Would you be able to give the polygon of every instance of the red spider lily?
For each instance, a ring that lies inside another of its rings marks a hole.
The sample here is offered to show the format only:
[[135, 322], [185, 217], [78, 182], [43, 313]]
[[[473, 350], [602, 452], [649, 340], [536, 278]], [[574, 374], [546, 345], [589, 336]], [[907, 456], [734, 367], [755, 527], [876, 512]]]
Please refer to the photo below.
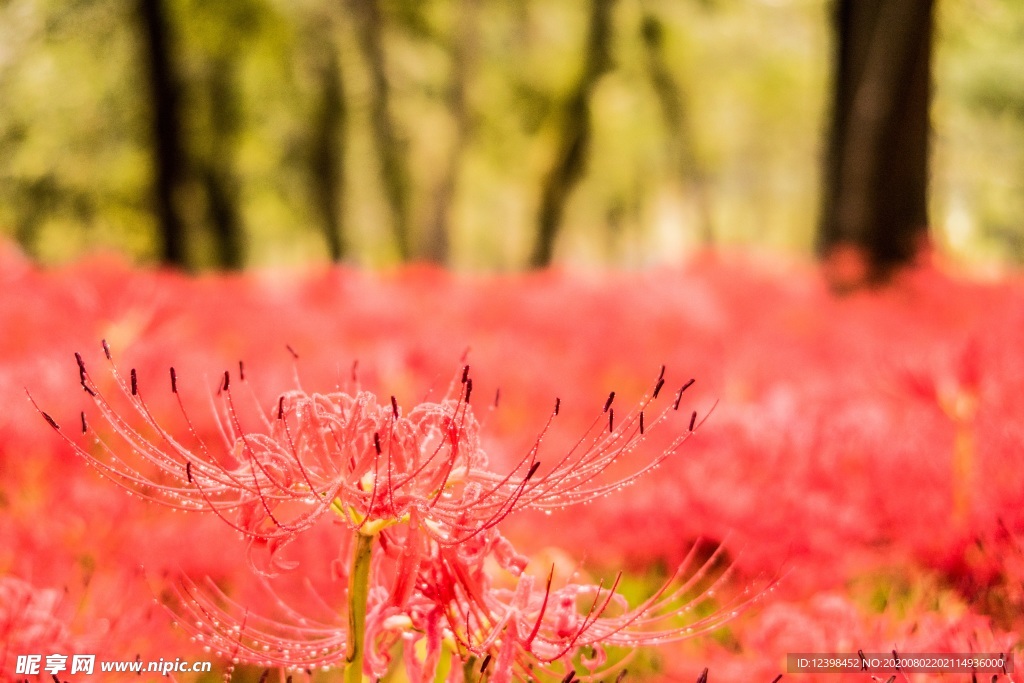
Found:
[[[344, 605], [351, 604], [351, 585], [339, 595], [337, 584], [350, 577], [347, 564], [352, 558], [355, 535], [345, 534], [335, 566], [335, 581], [325, 583], [306, 576], [287, 575], [263, 578], [258, 610], [249, 609], [242, 599], [230, 596], [210, 580], [198, 583], [184, 577], [177, 589], [177, 602], [172, 608], [180, 625], [198, 642], [235, 663], [244, 661], [266, 667], [293, 669], [321, 669], [345, 665], [349, 644], [350, 626]], [[379, 677], [386, 674], [391, 664], [391, 653], [395, 645], [404, 643], [410, 654], [416, 651], [416, 641], [425, 636], [434, 647], [428, 655], [428, 665], [407, 656], [411, 671], [423, 671], [426, 680], [433, 680], [442, 637], [453, 642], [437, 592], [426, 588], [444, 554], [448, 563], [460, 566], [457, 573], [464, 581], [488, 582], [482, 574], [483, 564], [491, 555], [512, 572], [519, 572], [526, 558], [503, 559], [507, 546], [493, 529], [474, 538], [491, 537], [476, 556], [443, 547], [406, 525], [396, 525], [379, 531], [374, 544], [372, 576], [365, 607], [366, 633], [365, 672]], [[292, 578], [300, 578], [302, 585], [297, 588], [287, 583]]]
[[[215, 448], [199, 437], [180, 397], [175, 369], [170, 368], [170, 387], [184, 418], [186, 437], [174, 436], [159, 423], [145, 401], [134, 368], [127, 382], [111, 361], [111, 375], [134, 415], [118, 412], [91, 378], [80, 355], [76, 354], [81, 382], [113, 434], [106, 436], [91, 428], [84, 413], [81, 417], [82, 432], [91, 434], [95, 449], [91, 452], [69, 438], [45, 412], [44, 416], [87, 461], [125, 489], [180, 510], [210, 509], [237, 530], [274, 552], [328, 513], [335, 513], [357, 530], [372, 535], [393, 524], [410, 522], [443, 546], [461, 545], [518, 510], [563, 508], [590, 501], [628, 485], [672, 455], [697, 427], [694, 412], [687, 429], [654, 458], [609, 483], [600, 475], [639, 448], [649, 430], [678, 409], [681, 396], [692, 380], [678, 391], [674, 401], [651, 420], [645, 412], [665, 386], [664, 369], [650, 393], [620, 422], [616, 424], [612, 393], [588, 431], [550, 467], [543, 467], [538, 457], [542, 441], [559, 409], [558, 400], [534, 445], [506, 475], [492, 472], [479, 442], [479, 425], [470, 406], [473, 385], [467, 365], [441, 401], [422, 403], [404, 415], [394, 397], [383, 404], [370, 392], [309, 394], [297, 389], [280, 395], [270, 414], [259, 413], [256, 429], [243, 426], [227, 371], [217, 392], [221, 445]], [[135, 453], [140, 464], [129, 462], [123, 453]]]
[[[719, 546], [703, 563], [697, 560], [700, 544], [695, 544], [682, 564], [655, 594], [633, 609], [618, 591], [621, 574], [609, 586], [571, 580], [554, 589], [554, 567], [541, 588], [533, 575], [521, 574], [514, 589], [492, 588], [484, 572], [468, 572], [473, 579], [467, 580], [467, 567], [446, 561], [439, 562], [434, 584], [428, 594], [442, 594], [442, 622], [446, 633], [456, 642], [456, 648], [472, 654], [485, 668], [493, 660], [489, 681], [495, 683], [538, 678], [567, 680], [570, 676], [592, 678], [624, 665], [629, 659], [609, 663], [607, 648], [635, 648], [687, 639], [710, 632], [735, 616], [765, 593], [749, 590], [724, 607], [713, 605], [712, 596], [730, 572], [712, 576], [724, 550]], [[705, 616], [690, 618], [686, 617], [701, 606], [711, 608]]]
[[[177, 374], [170, 369], [170, 384], [184, 418], [189, 444], [164, 428], [144, 401], [134, 369], [126, 382], [111, 361], [113, 379], [134, 415], [119, 413], [92, 379], [77, 354], [81, 382], [113, 434], [105, 437], [90, 428], [83, 412], [82, 431], [93, 435], [94, 452], [72, 443], [78, 453], [128, 490], [180, 510], [210, 509], [255, 543], [266, 544], [273, 554], [328, 513], [350, 527], [360, 549], [348, 553], [354, 560], [365, 551], [367, 567], [349, 574], [349, 625], [313, 621], [277, 598], [284, 621], [248, 613], [223, 594], [207, 594], [185, 583], [181, 611], [188, 629], [234, 659], [290, 667], [327, 666], [362, 656], [363, 631], [371, 638], [365, 668], [377, 676], [386, 671], [387, 651], [399, 638], [406, 642], [408, 668], [430, 678], [446, 641], [452, 656], [495, 657], [494, 679], [500, 682], [529, 669], [555, 674], [551, 666], [570, 669], [572, 655], [583, 646], [592, 653], [582, 660], [589, 669], [603, 665], [605, 646], [631, 646], [691, 637], [719, 624], [732, 613], [718, 613], [684, 627], [665, 624], [690, 606], [691, 592], [708, 571], [704, 567], [688, 578], [686, 563], [654, 597], [632, 611], [612, 586], [569, 583], [553, 591], [551, 576], [542, 592], [522, 571], [526, 562], [493, 527], [516, 510], [562, 508], [589, 502], [630, 484], [674, 453], [695, 429], [697, 417], [655, 457], [607, 482], [604, 473], [636, 451], [651, 429], [677, 411], [688, 382], [652, 420], [647, 412], [665, 385], [664, 368], [649, 393], [616, 425], [613, 392], [587, 432], [547, 469], [538, 458], [542, 442], [561, 406], [558, 400], [534, 444], [507, 475], [492, 472], [479, 442], [479, 426], [470, 404], [473, 385], [467, 365], [440, 402], [424, 402], [403, 415], [395, 397], [383, 404], [368, 392], [315, 394], [294, 390], [280, 396], [272, 413], [258, 416], [258, 430], [247, 429], [236, 406], [227, 371], [218, 390], [221, 447], [216, 450], [199, 437], [178, 393]], [[519, 579], [515, 591], [492, 588], [483, 562], [490, 559]], [[417, 633], [427, 634], [427, 660], [422, 664], [412, 654]], [[135, 453], [146, 469], [128, 463], [123, 452]], [[372, 581], [368, 570], [371, 555], [376, 554]], [[60, 432], [58, 424], [44, 412], [43, 417]], [[361, 588], [350, 582], [364, 576]]]
[[[633, 609], [618, 590], [619, 577], [608, 586], [572, 580], [554, 588], [553, 569], [542, 587], [533, 575], [521, 574], [513, 589], [495, 587], [485, 565], [488, 554], [464, 555], [430, 540], [427, 552], [410, 579], [413, 589], [399, 601], [385, 575], [410, 569], [391, 562], [387, 551], [379, 548], [367, 607], [365, 674], [381, 678], [389, 671], [394, 646], [402, 645], [407, 674], [412, 681], [432, 681], [445, 657], [452, 658], [450, 681], [462, 674], [455, 662], [476, 662], [489, 681], [499, 683], [514, 680], [565, 680], [568, 673], [589, 681], [625, 665], [631, 656], [624, 651], [696, 637], [718, 628], [765, 594], [748, 590], [724, 606], [713, 603], [714, 592], [727, 580], [728, 572], [716, 573], [723, 550], [720, 546], [704, 561], [698, 561], [698, 546], [655, 594]], [[310, 670], [335, 667], [345, 662], [348, 634], [345, 615], [310, 585], [301, 601], [289, 600], [265, 583], [270, 599], [262, 612], [251, 610], [209, 581], [200, 586], [187, 579], [181, 584], [176, 612], [182, 626], [201, 644], [236, 663], [247, 662], [264, 667]], [[398, 531], [393, 528], [381, 532], [382, 539]], [[623, 649], [610, 659], [608, 648]]]
[[16, 656], [56, 652], [68, 649], [72, 641], [70, 631], [66, 625], [68, 611], [64, 593], [58, 590], [37, 588], [17, 577], [0, 577], [0, 671], [14, 672]]

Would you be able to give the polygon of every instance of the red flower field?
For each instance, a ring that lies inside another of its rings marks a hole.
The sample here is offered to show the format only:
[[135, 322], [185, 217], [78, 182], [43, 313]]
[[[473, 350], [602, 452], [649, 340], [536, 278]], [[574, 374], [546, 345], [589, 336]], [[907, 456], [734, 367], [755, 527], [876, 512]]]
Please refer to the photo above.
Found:
[[[586, 647], [569, 666], [608, 656], [598, 677], [614, 681], [627, 660], [624, 681], [1021, 681], [1012, 669], [811, 673], [791, 670], [787, 654], [884, 653], [909, 658], [1001, 654], [1021, 658], [1018, 633], [1024, 633], [1024, 281], [967, 282], [929, 266], [906, 273], [886, 288], [836, 297], [811, 266], [708, 254], [682, 270], [467, 276], [417, 266], [381, 274], [335, 269], [315, 274], [257, 273], [189, 278], [96, 259], [55, 270], [40, 270], [9, 250], [0, 254], [0, 678], [4, 680], [140, 680], [135, 674], [46, 672], [47, 655], [95, 654], [98, 660], [211, 660], [212, 674], [172, 673], [176, 680], [341, 680], [339, 670], [310, 672], [286, 668], [298, 659], [271, 650], [286, 639], [345, 631], [345, 550], [338, 554], [337, 528], [437, 511], [435, 492], [450, 489], [455, 465], [433, 470], [437, 461], [416, 466], [421, 479], [405, 488], [390, 486], [386, 504], [381, 470], [354, 486], [366, 507], [306, 518], [291, 506], [312, 490], [334, 498], [330, 468], [289, 473], [261, 463], [251, 482], [268, 481], [290, 495], [271, 505], [229, 467], [146, 470], [129, 435], [156, 444], [163, 428], [190, 443], [220, 443], [219, 392], [228, 371], [241, 422], [286, 415], [278, 395], [298, 389], [311, 394], [350, 391], [355, 384], [383, 398], [365, 409], [381, 455], [381, 434], [416, 404], [437, 405], [438, 425], [462, 420], [458, 439], [477, 439], [495, 472], [519, 472], [500, 486], [501, 502], [472, 520], [455, 505], [413, 530], [432, 543], [462, 533], [505, 559], [472, 565], [473, 573], [516, 566], [509, 543], [529, 562], [519, 583], [499, 572], [479, 589], [524, 619], [514, 652], [513, 621], [490, 642], [466, 615], [463, 631], [433, 633], [429, 612], [385, 610], [396, 605], [370, 591], [371, 668], [403, 681], [430, 665], [444, 637], [476, 646], [545, 679], [544, 653], [579, 644], [613, 621], [543, 623], [539, 614], [576, 618], [572, 603], [613, 586], [634, 608], [668, 582], [690, 551], [689, 565], [707, 572], [679, 602], [693, 607], [659, 625], [667, 635], [618, 638], [652, 616], [612, 605], [602, 619], [622, 619], [603, 636], [608, 648]], [[556, 469], [569, 452], [578, 469], [602, 452], [572, 450], [587, 429], [639, 436], [638, 414], [663, 371], [660, 424], [652, 406], [643, 440], [602, 461], [592, 484], [561, 485], [572, 472]], [[212, 615], [264, 632], [268, 667], [203, 620]], [[216, 492], [224, 514], [175, 509], [139, 498], [155, 485], [176, 492], [207, 485], [182, 507], [203, 507]], [[112, 460], [81, 432], [101, 437], [147, 484], [118, 486]], [[131, 391], [121, 395], [104, 356], [104, 339], [125, 384], [132, 383], [146, 404], [133, 408]], [[544, 504], [548, 490], [585, 503], [562, 511]], [[401, 586], [408, 558], [397, 556], [388, 585]], [[104, 420], [89, 394], [103, 394], [115, 416]], [[680, 641], [688, 623], [721, 627]], [[39, 674], [23, 673], [25, 655], [42, 655]], [[245, 509], [244, 529], [222, 522], [234, 509]], [[290, 443], [281, 431], [259, 453]], [[471, 367], [472, 400], [458, 374]], [[74, 354], [88, 369], [87, 392]], [[295, 539], [275, 530], [303, 527]]]

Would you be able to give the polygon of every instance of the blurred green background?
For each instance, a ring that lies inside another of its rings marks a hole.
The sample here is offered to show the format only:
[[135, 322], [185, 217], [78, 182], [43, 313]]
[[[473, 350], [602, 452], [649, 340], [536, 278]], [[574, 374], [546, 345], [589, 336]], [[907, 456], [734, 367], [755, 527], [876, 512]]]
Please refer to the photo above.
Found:
[[[538, 229], [538, 207], [574, 98], [586, 96], [591, 119], [590, 153], [577, 186], [569, 192], [553, 258], [560, 263], [632, 267], [677, 262], [706, 245], [811, 253], [817, 221], [832, 58], [831, 4], [823, 0], [623, 0], [607, 5], [606, 64], [597, 64], [588, 42], [596, 5], [568, 0], [386, 0], [378, 3], [336, 0], [238, 0], [231, 2], [165, 0], [161, 5], [178, 101], [182, 161], [175, 193], [191, 267], [300, 265], [340, 260], [373, 267], [422, 258], [463, 270], [518, 270], [528, 265]], [[140, 264], [156, 263], [162, 254], [154, 196], [153, 96], [142, 0], [0, 0], [0, 231], [44, 264], [60, 263], [94, 250], [117, 250]], [[934, 42], [930, 206], [933, 243], [954, 261], [973, 267], [1004, 268], [1024, 262], [1024, 7], [1016, 0], [937, 0]]]

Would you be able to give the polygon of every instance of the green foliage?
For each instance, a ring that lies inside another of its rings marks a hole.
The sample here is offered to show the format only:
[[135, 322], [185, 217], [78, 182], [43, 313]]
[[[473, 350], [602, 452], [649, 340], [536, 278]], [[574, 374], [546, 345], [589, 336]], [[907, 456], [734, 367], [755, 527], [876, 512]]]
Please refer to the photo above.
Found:
[[932, 112], [937, 142], [932, 185], [932, 205], [943, 239], [950, 249], [974, 261], [1024, 261], [1024, 231], [1020, 217], [1024, 214], [1024, 71], [1019, 67], [1024, 61], [1024, 17], [1019, 4], [1010, 0], [978, 0], [957, 3], [950, 0], [939, 4], [939, 34], [936, 57], [936, 101]]
[[[636, 265], [675, 260], [708, 242], [809, 251], [816, 222], [831, 50], [828, 3], [823, 0], [769, 2], [622, 0], [615, 5], [611, 51], [614, 66], [592, 93], [592, 153], [582, 182], [571, 194], [555, 254], [563, 262]], [[201, 182], [203, 168], [219, 174], [237, 211], [246, 264], [323, 263], [328, 250], [312, 180], [324, 55], [336, 54], [344, 110], [338, 159], [341, 202], [334, 210], [349, 260], [376, 267], [399, 259], [372, 128], [372, 82], [351, 2], [251, 0], [230, 3], [166, 0], [182, 102], [182, 127], [191, 175], [180, 193], [195, 265], [214, 265], [210, 187]], [[557, 148], [562, 110], [582, 68], [588, 17], [587, 4], [565, 0], [525, 3], [507, 0], [381, 1], [380, 24], [398, 155], [409, 165], [408, 209], [414, 255], [439, 214], [445, 216], [450, 264], [463, 269], [515, 269], [524, 266], [535, 234], [540, 187]], [[160, 258], [152, 186], [151, 108], [137, 5], [109, 0], [12, 0], [0, 6], [0, 231], [49, 264], [98, 249], [116, 249], [143, 263]], [[1012, 0], [939, 1], [937, 14], [932, 221], [939, 244], [967, 261], [1005, 262], [1024, 260], [1024, 70], [1024, 15]], [[452, 89], [461, 85], [468, 124], [463, 127], [452, 107]], [[657, 45], [643, 38], [657, 24]]]

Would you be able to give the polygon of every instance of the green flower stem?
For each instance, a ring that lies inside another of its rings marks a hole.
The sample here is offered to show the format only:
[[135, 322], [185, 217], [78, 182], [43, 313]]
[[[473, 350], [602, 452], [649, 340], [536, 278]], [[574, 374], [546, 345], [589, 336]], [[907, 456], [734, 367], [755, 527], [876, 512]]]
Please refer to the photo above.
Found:
[[463, 667], [463, 675], [465, 683], [472, 683], [475, 679], [475, 670], [477, 663], [475, 656], [469, 655], [465, 661]]
[[455, 662], [455, 653], [447, 646], [443, 644], [439, 662], [435, 670], [434, 683], [444, 683], [447, 679], [450, 671]]
[[344, 679], [345, 683], [362, 683], [365, 642], [365, 629], [372, 546], [376, 536], [364, 534], [356, 530], [357, 543], [352, 560], [352, 565], [349, 581], [349, 638]]

